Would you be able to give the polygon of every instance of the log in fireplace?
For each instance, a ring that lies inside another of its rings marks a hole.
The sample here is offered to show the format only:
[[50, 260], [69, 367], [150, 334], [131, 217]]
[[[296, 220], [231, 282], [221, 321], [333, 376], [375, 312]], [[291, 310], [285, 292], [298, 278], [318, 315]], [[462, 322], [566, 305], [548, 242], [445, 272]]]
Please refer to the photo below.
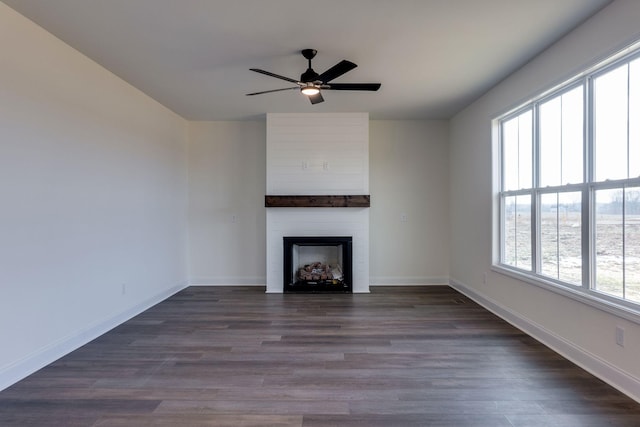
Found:
[[288, 293], [352, 293], [352, 236], [317, 236], [309, 237], [297, 236], [295, 237], [283, 237], [284, 251], [284, 285], [283, 292]]

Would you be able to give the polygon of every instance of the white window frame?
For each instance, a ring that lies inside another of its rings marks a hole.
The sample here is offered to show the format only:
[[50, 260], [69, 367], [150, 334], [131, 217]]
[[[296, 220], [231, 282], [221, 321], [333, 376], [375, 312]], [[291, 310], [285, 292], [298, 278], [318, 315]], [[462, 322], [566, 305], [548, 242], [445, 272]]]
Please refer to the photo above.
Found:
[[[518, 107], [496, 117], [492, 122], [492, 160], [493, 186], [492, 221], [493, 227], [492, 270], [582, 302], [631, 321], [640, 324], [640, 303], [612, 296], [595, 289], [594, 267], [595, 263], [594, 243], [595, 237], [595, 190], [640, 186], [640, 177], [620, 180], [595, 182], [594, 151], [595, 142], [594, 125], [593, 79], [623, 64], [640, 58], [640, 40], [604, 61], [561, 84], [532, 98]], [[583, 86], [583, 182], [579, 183], [543, 188], [539, 186], [538, 166], [540, 159], [540, 142], [538, 133], [539, 105], [579, 86]], [[538, 204], [541, 194], [562, 192], [573, 191], [582, 193], [581, 239], [582, 247], [582, 283], [578, 285], [567, 283], [541, 274], [541, 269], [539, 236], [540, 214]], [[530, 109], [532, 110], [533, 118], [532, 188], [502, 191], [503, 168], [502, 123]], [[504, 257], [504, 211], [503, 201], [504, 197], [531, 194], [531, 271], [503, 263]]]

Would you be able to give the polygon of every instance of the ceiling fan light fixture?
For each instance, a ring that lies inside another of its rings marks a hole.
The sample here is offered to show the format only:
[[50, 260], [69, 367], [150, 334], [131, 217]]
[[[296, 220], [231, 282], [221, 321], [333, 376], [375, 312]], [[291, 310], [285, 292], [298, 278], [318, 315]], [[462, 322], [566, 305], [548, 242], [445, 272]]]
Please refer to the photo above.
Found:
[[321, 90], [312, 84], [309, 84], [301, 88], [301, 92], [305, 95], [310, 96], [317, 95], [320, 91]]

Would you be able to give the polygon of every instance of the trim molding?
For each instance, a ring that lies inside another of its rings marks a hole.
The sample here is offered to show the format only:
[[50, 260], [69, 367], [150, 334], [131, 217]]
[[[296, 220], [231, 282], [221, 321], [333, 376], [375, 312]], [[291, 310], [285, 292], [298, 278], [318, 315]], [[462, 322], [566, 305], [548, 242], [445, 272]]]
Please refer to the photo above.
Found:
[[266, 278], [258, 276], [237, 277], [217, 276], [203, 276], [199, 277], [194, 277], [190, 278], [189, 283], [190, 286], [266, 286]]
[[613, 298], [609, 299], [605, 296], [594, 292], [585, 292], [581, 290], [574, 290], [567, 286], [559, 285], [552, 282], [541, 277], [528, 274], [524, 272], [517, 271], [498, 265], [492, 265], [491, 270], [510, 277], [536, 286], [582, 303], [589, 306], [640, 325], [640, 313], [638, 310], [615, 301]]
[[188, 283], [181, 283], [158, 294], [132, 307], [110, 317], [96, 322], [65, 337], [47, 345], [25, 357], [1, 368], [0, 373], [0, 391], [12, 385], [51, 363], [95, 339], [107, 332], [187, 287]]
[[421, 277], [377, 276], [372, 276], [370, 279], [370, 286], [418, 286], [441, 285], [449, 285], [449, 277]]
[[242, 284], [230, 283], [195, 283], [197, 284], [192, 284], [189, 286], [198, 287], [232, 287], [236, 286], [249, 287], [262, 287], [266, 288], [266, 284], [262, 283], [263, 284], [257, 283], [246, 283]]
[[598, 356], [593, 354], [581, 347], [561, 337], [529, 319], [522, 316], [460, 282], [450, 279], [449, 284], [450, 286], [517, 328], [539, 341], [551, 349], [628, 396], [640, 403], [640, 379], [616, 367]]

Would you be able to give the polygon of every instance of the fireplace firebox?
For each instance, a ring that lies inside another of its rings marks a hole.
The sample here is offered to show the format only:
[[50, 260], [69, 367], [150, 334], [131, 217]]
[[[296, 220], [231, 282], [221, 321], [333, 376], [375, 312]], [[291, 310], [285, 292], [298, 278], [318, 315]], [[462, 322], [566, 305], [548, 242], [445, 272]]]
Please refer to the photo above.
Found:
[[337, 236], [323, 237], [283, 237], [284, 249], [284, 285], [283, 292], [288, 293], [352, 293], [352, 236]]

